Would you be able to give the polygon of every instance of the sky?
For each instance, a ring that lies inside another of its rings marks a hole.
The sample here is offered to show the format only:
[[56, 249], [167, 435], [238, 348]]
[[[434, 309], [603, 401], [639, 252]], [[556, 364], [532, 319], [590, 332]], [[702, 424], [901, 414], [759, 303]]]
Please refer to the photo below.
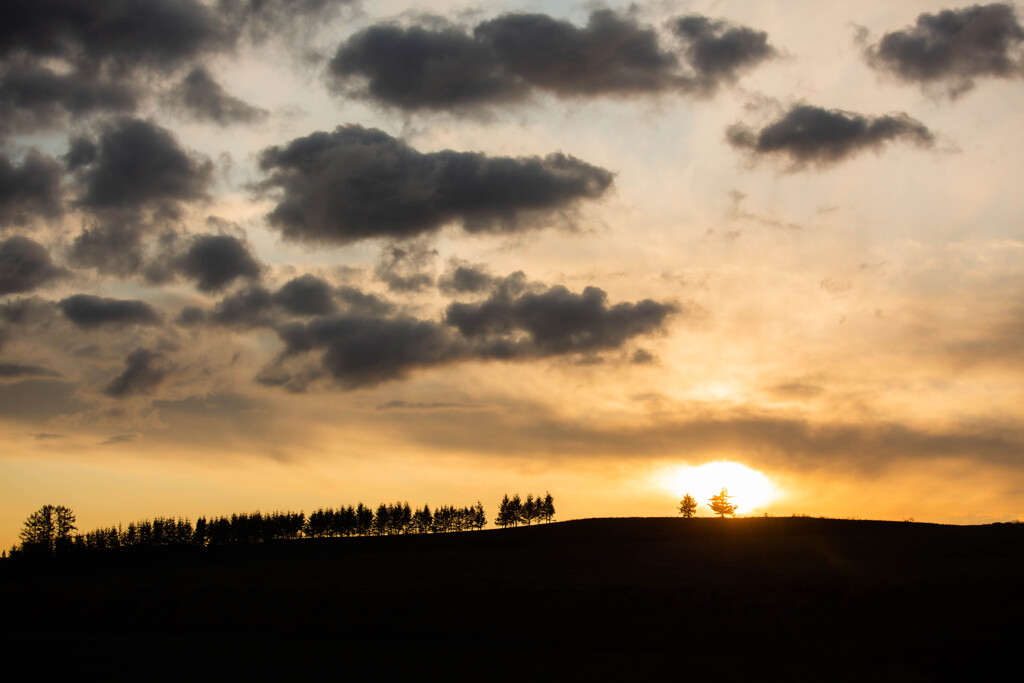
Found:
[[71, 507], [82, 530], [141, 519], [393, 502], [484, 506], [492, 518], [503, 493], [553, 493], [558, 518], [674, 515], [698, 465], [739, 463], [768, 478], [774, 494], [744, 507], [736, 466], [719, 470], [744, 512], [984, 524], [1024, 518], [1024, 147], [1024, 10], [1012, 4], [960, 5], [931, 2], [654, 2], [637, 5], [566, 2], [442, 2], [282, 0], [18, 0], [0, 8], [0, 544], [9, 548], [26, 516], [45, 503]]

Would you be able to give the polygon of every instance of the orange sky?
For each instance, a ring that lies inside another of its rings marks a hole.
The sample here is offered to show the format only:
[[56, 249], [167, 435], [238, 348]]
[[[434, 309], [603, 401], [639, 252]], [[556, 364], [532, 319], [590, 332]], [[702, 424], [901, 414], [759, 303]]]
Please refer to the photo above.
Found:
[[[27, 514], [47, 503], [72, 507], [83, 530], [138, 519], [407, 500], [414, 505], [483, 503], [491, 518], [503, 493], [553, 493], [559, 518], [674, 514], [687, 485], [677, 468], [731, 460], [765, 473], [779, 497], [751, 512], [970, 523], [1024, 518], [1024, 228], [1020, 21], [1007, 5], [966, 8], [929, 2], [696, 2], [594, 12], [588, 3], [339, 3], [327, 14], [221, 16], [197, 0], [178, 0], [187, 30], [148, 47], [82, 29], [56, 48], [12, 37], [0, 53], [0, 153], [9, 193], [0, 202], [0, 547], [11, 547]], [[53, 90], [92, 94], [94, 105], [26, 99], [18, 85], [48, 78]], [[539, 40], [542, 25], [561, 38], [518, 56], [500, 37]], [[39, 36], [54, 30], [53, 13], [30, 19]], [[944, 35], [936, 25], [941, 12], [962, 30]], [[437, 52], [412, 52], [413, 37]], [[914, 51], [925, 36], [934, 52]]]

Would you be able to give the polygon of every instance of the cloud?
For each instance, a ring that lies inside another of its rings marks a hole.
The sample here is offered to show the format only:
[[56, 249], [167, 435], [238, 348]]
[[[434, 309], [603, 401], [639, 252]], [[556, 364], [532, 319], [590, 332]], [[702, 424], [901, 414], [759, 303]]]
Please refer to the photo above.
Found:
[[869, 63], [873, 68], [890, 73], [906, 82], [943, 85], [952, 98], [973, 88], [976, 79], [985, 77], [1018, 78], [1024, 75], [1024, 61], [1021, 50], [1024, 39], [1024, 31], [1017, 19], [1013, 5], [997, 3], [941, 11], [935, 14], [923, 13], [918, 16], [915, 25], [885, 34], [876, 44], [868, 46], [865, 51]]
[[287, 370], [289, 360], [310, 352], [321, 351], [318, 376], [324, 373], [346, 390], [375, 386], [388, 381], [402, 379], [419, 369], [472, 360], [514, 360], [577, 354], [588, 356], [600, 351], [622, 347], [631, 338], [660, 331], [668, 317], [678, 312], [677, 305], [646, 300], [609, 306], [604, 291], [590, 286], [578, 295], [560, 286], [526, 288], [520, 273], [506, 278], [496, 278], [491, 297], [477, 304], [451, 303], [442, 322], [399, 316], [359, 314], [348, 312], [316, 318], [307, 323], [293, 322], [276, 328], [285, 348], [280, 357], [260, 374], [261, 383], [303, 388]]
[[[239, 291], [225, 297], [217, 303], [210, 317], [212, 321], [218, 324], [239, 327], [250, 327], [273, 326], [275, 318], [269, 314], [273, 301], [272, 294], [263, 287], [253, 286]], [[183, 322], [187, 321], [188, 315], [198, 320], [199, 316], [190, 312]]]
[[0, 242], [0, 295], [32, 291], [52, 280], [67, 274], [66, 270], [53, 264], [47, 251], [43, 246], [26, 237], [14, 236]]
[[350, 286], [334, 287], [321, 278], [308, 274], [291, 279], [274, 292], [260, 286], [251, 286], [225, 296], [209, 312], [194, 306], [182, 308], [177, 319], [178, 323], [186, 326], [206, 323], [241, 328], [279, 328], [295, 317], [307, 317], [324, 316], [338, 312], [348, 315], [378, 317], [390, 315], [396, 310], [393, 304], [375, 295]]
[[457, 261], [452, 261], [446, 273], [438, 280], [438, 287], [444, 293], [449, 295], [468, 294], [473, 294], [487, 291], [495, 285], [495, 278], [488, 272], [484, 266], [470, 264]]
[[660, 47], [657, 34], [652, 28], [639, 26], [632, 18], [607, 10], [597, 10], [590, 15], [587, 25], [581, 28], [542, 14], [508, 14], [479, 24], [474, 31], [474, 38], [491, 47], [503, 67], [529, 85], [562, 95], [620, 95], [661, 91], [679, 84], [678, 61], [673, 53]]
[[26, 154], [20, 166], [15, 165], [6, 157], [0, 154], [0, 229], [9, 225], [20, 225], [25, 224], [38, 217], [49, 218], [60, 216], [63, 210], [61, 186], [63, 175], [63, 168], [57, 161], [33, 149]]
[[278, 204], [266, 218], [289, 239], [313, 242], [345, 244], [368, 238], [409, 238], [436, 231], [447, 224], [459, 224], [466, 232], [514, 232], [539, 227], [540, 219], [573, 209], [580, 200], [598, 198], [612, 185], [613, 173], [558, 152], [544, 157], [489, 157], [483, 154], [448, 151], [422, 153], [378, 130], [350, 125], [292, 140], [284, 147], [269, 147], [260, 154], [260, 168], [270, 176], [260, 185], [265, 190], [278, 190]]
[[105, 298], [86, 294], [77, 294], [60, 301], [58, 306], [67, 318], [78, 327], [90, 329], [109, 324], [118, 325], [152, 325], [159, 324], [161, 320], [160, 314], [148, 304], [140, 300], [129, 300]]
[[125, 113], [135, 110], [142, 96], [139, 87], [127, 80], [117, 80], [94, 73], [57, 73], [46, 67], [36, 65], [14, 64], [9, 66], [0, 78], [0, 135], [33, 133], [62, 126], [97, 112], [110, 112]]
[[259, 279], [261, 272], [261, 266], [242, 241], [230, 235], [200, 235], [195, 237], [187, 251], [181, 256], [178, 266], [184, 275], [196, 281], [198, 290], [206, 292], [222, 290], [239, 278]]
[[128, 355], [126, 359], [126, 368], [124, 372], [110, 381], [104, 390], [105, 395], [115, 398], [124, 398], [135, 395], [152, 393], [166, 378], [173, 368], [168, 362], [164, 355], [140, 347]]
[[793, 168], [798, 169], [808, 164], [827, 165], [839, 162], [865, 150], [878, 150], [888, 142], [903, 140], [922, 147], [931, 146], [934, 142], [934, 136], [924, 124], [902, 113], [870, 117], [855, 113], [803, 104], [794, 106], [779, 119], [756, 131], [744, 124], [737, 123], [727, 129], [726, 138], [730, 144], [755, 156], [779, 156], [788, 158]]
[[76, 266], [96, 268], [99, 272], [123, 276], [133, 274], [141, 268], [144, 260], [142, 236], [137, 225], [120, 222], [115, 222], [108, 224], [95, 224], [90, 227], [85, 227], [80, 234], [75, 237], [68, 251], [68, 260]]
[[433, 275], [426, 270], [432, 270], [432, 263], [437, 254], [436, 250], [423, 243], [413, 243], [399, 245], [389, 245], [383, 249], [375, 269], [375, 276], [386, 284], [390, 291], [405, 292], [421, 291], [433, 285], [434, 281]]
[[332, 287], [325, 281], [310, 274], [306, 274], [288, 281], [273, 295], [272, 300], [291, 314], [300, 315], [325, 315], [337, 311], [337, 305], [334, 301]]
[[170, 94], [168, 102], [194, 120], [204, 120], [211, 121], [221, 126], [227, 126], [237, 123], [255, 123], [265, 120], [269, 114], [267, 110], [253, 106], [227, 93], [206, 68], [199, 66], [189, 72]]
[[37, 365], [30, 365], [6, 362], [0, 362], [0, 379], [4, 379], [30, 377], [59, 377], [60, 373], [48, 368]]
[[382, 23], [360, 31], [341, 44], [327, 69], [338, 92], [362, 97], [405, 110], [461, 110], [525, 99], [537, 90], [565, 97], [630, 96], [668, 92], [707, 94], [737, 78], [741, 71], [775, 55], [764, 33], [695, 15], [676, 19], [673, 28], [684, 49], [663, 46], [654, 27], [640, 25], [633, 17], [608, 10], [595, 10], [582, 28], [544, 14], [511, 13], [480, 23], [469, 33], [455, 26], [405, 28]]
[[628, 339], [660, 329], [668, 317], [679, 310], [675, 304], [655, 302], [649, 299], [634, 303], [620, 303], [608, 307], [606, 292], [596, 287], [586, 287], [580, 295], [557, 284], [543, 292], [524, 292], [516, 298], [499, 291], [481, 303], [452, 303], [446, 308], [445, 322], [457, 328], [463, 337], [474, 341], [478, 355], [500, 358], [512, 358], [520, 356], [546, 356], [559, 354], [589, 352], [620, 347]]
[[696, 14], [692, 14], [676, 19], [672, 25], [675, 34], [686, 44], [685, 53], [689, 64], [695, 73], [695, 79], [701, 89], [712, 92], [722, 85], [735, 82], [742, 72], [776, 56], [777, 52], [768, 42], [767, 33], [719, 20], [715, 20]]
[[[125, 118], [105, 127], [92, 158], [80, 153], [87, 161], [80, 165], [77, 156], [74, 171], [84, 186], [78, 203], [89, 208], [141, 208], [151, 204], [174, 213], [173, 208], [178, 202], [203, 199], [212, 177], [212, 162], [195, 159], [182, 149], [171, 132], [153, 123], [141, 119]], [[80, 142], [78, 151], [87, 148]]]
[[210, 8], [197, 0], [93, 0], [87, 3], [69, 2], [65, 0], [38, 0], [8, 4], [0, 31], [0, 57], [16, 53], [26, 53], [38, 58], [62, 58], [82, 67], [106, 67], [113, 70], [128, 71], [142, 67], [162, 71], [171, 71], [197, 56], [229, 47], [233, 40], [226, 25]]

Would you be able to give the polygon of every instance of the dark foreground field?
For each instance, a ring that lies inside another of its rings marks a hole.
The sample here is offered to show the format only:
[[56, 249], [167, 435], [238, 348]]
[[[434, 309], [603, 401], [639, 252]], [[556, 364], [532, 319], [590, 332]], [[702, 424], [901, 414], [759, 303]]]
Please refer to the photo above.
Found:
[[1018, 661], [1024, 581], [1024, 525], [957, 526], [802, 518], [700, 519], [588, 519], [526, 528], [443, 535], [294, 541], [196, 554], [136, 552], [42, 567], [2, 565], [3, 647], [12, 651], [6, 662], [65, 652], [74, 665], [93, 670], [198, 674], [321, 672], [335, 678], [370, 673], [381, 679], [433, 670], [483, 680], [580, 674], [647, 680], [665, 674], [681, 678], [718, 672], [724, 681], [749, 677], [830, 680], [939, 680], [960, 674], [973, 677], [997, 663]]

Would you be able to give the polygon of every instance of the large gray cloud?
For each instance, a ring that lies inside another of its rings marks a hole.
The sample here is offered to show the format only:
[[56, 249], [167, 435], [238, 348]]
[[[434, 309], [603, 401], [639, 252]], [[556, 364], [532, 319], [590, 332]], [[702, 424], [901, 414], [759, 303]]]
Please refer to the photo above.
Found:
[[1024, 30], [1018, 21], [1012, 5], [1000, 3], [940, 11], [936, 14], [921, 13], [913, 26], [887, 33], [876, 44], [868, 46], [866, 52], [869, 62], [874, 68], [891, 73], [904, 81], [945, 86], [950, 95], [954, 97], [972, 88], [976, 79], [981, 77], [1018, 78], [1024, 75]]
[[770, 156], [786, 158], [795, 169], [810, 164], [826, 165], [838, 162], [866, 150], [879, 149], [889, 142], [900, 140], [920, 146], [931, 146], [934, 142], [934, 136], [924, 124], [902, 113], [870, 117], [855, 113], [803, 104], [794, 106], [780, 118], [757, 131], [743, 124], [734, 124], [727, 129], [727, 140], [733, 146], [747, 151], [756, 156]]
[[63, 210], [61, 186], [63, 167], [55, 160], [35, 150], [31, 150], [26, 154], [19, 167], [6, 157], [0, 154], [0, 229], [11, 224], [25, 224], [38, 217], [49, 218], [59, 216]]
[[129, 112], [135, 109], [141, 97], [139, 86], [127, 80], [104, 77], [95, 73], [74, 74], [56, 73], [52, 69], [37, 65], [16, 63], [9, 66], [0, 77], [0, 135], [31, 133], [60, 126], [96, 112]]
[[0, 295], [31, 291], [68, 272], [64, 269], [54, 265], [47, 250], [41, 245], [28, 238], [20, 236], [13, 236], [0, 243]]
[[511, 360], [593, 353], [622, 347], [629, 339], [659, 331], [670, 316], [680, 311], [676, 304], [647, 300], [609, 305], [604, 291], [590, 286], [579, 295], [559, 286], [528, 285], [520, 273], [506, 278], [495, 278], [490, 297], [478, 303], [451, 303], [442, 321], [422, 320], [407, 316], [348, 312], [319, 317], [306, 323], [292, 322], [276, 328], [285, 348], [280, 358], [261, 374], [260, 382], [301, 389], [303, 379], [291, 376], [284, 367], [290, 358], [320, 351], [318, 371], [306, 376], [330, 376], [343, 390], [367, 387], [406, 377], [416, 370], [467, 360]]
[[265, 149], [260, 156], [260, 167], [269, 175], [261, 187], [280, 191], [277, 205], [267, 218], [289, 239], [344, 244], [367, 238], [407, 238], [438, 230], [446, 224], [459, 223], [467, 232], [510, 232], [535, 227], [539, 219], [572, 209], [580, 200], [599, 197], [612, 185], [613, 173], [561, 153], [543, 157], [488, 157], [482, 154], [447, 151], [423, 154], [381, 131], [350, 125], [293, 140], [285, 146]]
[[457, 27], [426, 28], [418, 26], [406, 28], [385, 24], [372, 26], [352, 36], [340, 46], [328, 69], [337, 88], [400, 109], [456, 110], [526, 98], [536, 89], [568, 97], [619, 96], [674, 91], [707, 93], [735, 79], [741, 71], [775, 55], [764, 33], [695, 15], [678, 19], [673, 29], [682, 49], [664, 48], [655, 29], [638, 24], [631, 16], [597, 9], [582, 28], [543, 14], [507, 14], [478, 24], [471, 34]]
[[194, 237], [187, 251], [180, 258], [179, 267], [182, 273], [196, 281], [197, 288], [202, 291], [215, 291], [223, 289], [239, 278], [259, 279], [261, 272], [261, 265], [241, 240], [229, 235], [201, 235]]
[[212, 174], [212, 162], [197, 159], [182, 149], [171, 132], [151, 122], [133, 118], [124, 118], [105, 127], [97, 143], [80, 138], [72, 148], [69, 164], [84, 186], [78, 203], [92, 209], [138, 209], [150, 207], [174, 213], [179, 202], [205, 198]]
[[105, 325], [157, 325], [161, 320], [160, 314], [148, 304], [140, 300], [115, 299], [83, 294], [77, 294], [59, 301], [58, 306], [67, 318], [77, 326], [86, 329], [90, 329]]
[[326, 281], [311, 275], [307, 274], [302, 276], [294, 278], [283, 285], [273, 296], [273, 301], [284, 308], [287, 312], [297, 315], [324, 315], [335, 312], [338, 308], [333, 296], [333, 288]]
[[123, 373], [112, 379], [104, 389], [104, 394], [114, 398], [124, 398], [136, 395], [152, 393], [166, 378], [173, 368], [164, 355], [141, 347], [128, 355], [125, 362], [126, 367]]
[[500, 288], [484, 301], [475, 303], [451, 303], [446, 310], [445, 322], [457, 328], [463, 337], [473, 341], [480, 355], [507, 358], [523, 356], [543, 356], [597, 351], [619, 347], [628, 339], [660, 329], [669, 315], [679, 311], [677, 306], [648, 299], [635, 303], [621, 303], [608, 306], [606, 292], [596, 287], [586, 287], [581, 294], [574, 293], [562, 286], [554, 286], [542, 292], [526, 291], [514, 297], [506, 288]]
[[86, 2], [71, 0], [12, 0], [4, 3], [0, 18], [0, 57], [20, 52], [40, 57], [63, 57], [78, 63], [127, 70], [142, 66], [168, 71], [209, 50], [222, 49], [230, 44], [231, 37], [226, 25], [211, 8], [197, 0], [93, 0]]
[[195, 120], [208, 120], [223, 126], [239, 123], [255, 123], [266, 119], [269, 114], [266, 110], [251, 105], [227, 93], [206, 68], [200, 66], [192, 69], [173, 90], [169, 98], [170, 104]]

